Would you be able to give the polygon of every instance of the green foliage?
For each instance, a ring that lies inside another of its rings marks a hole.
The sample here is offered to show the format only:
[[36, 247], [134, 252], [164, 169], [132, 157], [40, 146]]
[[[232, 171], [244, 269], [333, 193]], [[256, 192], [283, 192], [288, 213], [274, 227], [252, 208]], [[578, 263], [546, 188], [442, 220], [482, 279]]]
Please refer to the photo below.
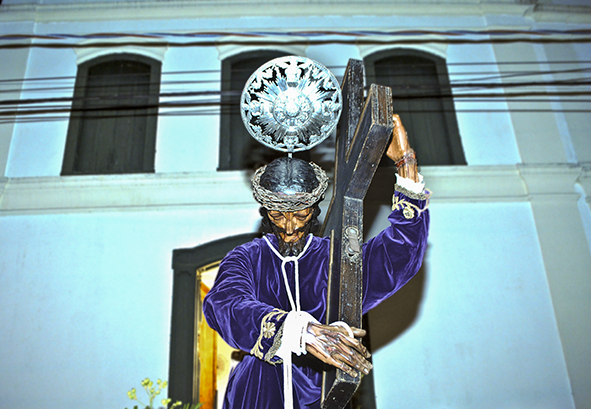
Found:
[[[156, 387], [150, 378], [145, 378], [141, 383], [141, 385], [145, 390], [149, 400], [147, 405], [137, 398], [137, 392], [135, 388], [133, 388], [127, 392], [129, 398], [136, 401], [145, 409], [154, 409], [154, 401], [159, 394], [167, 387], [168, 383], [159, 379], [156, 382]], [[162, 407], [168, 409], [198, 409], [203, 403], [193, 404], [188, 403], [183, 405], [183, 403], [179, 401], [173, 403], [170, 407], [168, 406], [171, 402], [171, 398], [166, 398], [161, 400]], [[134, 405], [133, 409], [139, 409], [138, 405]]]

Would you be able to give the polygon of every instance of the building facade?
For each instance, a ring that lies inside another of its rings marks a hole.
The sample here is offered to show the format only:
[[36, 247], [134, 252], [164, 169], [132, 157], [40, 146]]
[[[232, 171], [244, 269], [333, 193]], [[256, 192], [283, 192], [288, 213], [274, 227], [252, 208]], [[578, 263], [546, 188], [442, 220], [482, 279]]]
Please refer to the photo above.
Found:
[[[591, 8], [577, 1], [460, 0], [456, 1], [241, 1], [126, 1], [4, 0], [0, 6], [0, 373], [0, 407], [124, 407], [130, 404], [125, 392], [145, 378], [168, 378], [173, 300], [172, 252], [259, 230], [258, 207], [251, 194], [249, 179], [254, 167], [269, 160], [270, 153], [251, 143], [236, 116], [240, 85], [261, 62], [280, 55], [303, 55], [326, 65], [340, 80], [349, 58], [365, 61], [366, 81], [392, 85], [395, 111], [402, 115], [432, 196], [430, 244], [421, 271], [404, 289], [369, 313], [377, 408], [591, 408], [591, 297], [591, 153], [589, 92]], [[378, 170], [366, 199], [365, 238], [373, 237], [385, 226], [393, 184], [393, 169], [386, 163]], [[310, 158], [331, 170], [334, 142], [328, 141], [310, 153]]]

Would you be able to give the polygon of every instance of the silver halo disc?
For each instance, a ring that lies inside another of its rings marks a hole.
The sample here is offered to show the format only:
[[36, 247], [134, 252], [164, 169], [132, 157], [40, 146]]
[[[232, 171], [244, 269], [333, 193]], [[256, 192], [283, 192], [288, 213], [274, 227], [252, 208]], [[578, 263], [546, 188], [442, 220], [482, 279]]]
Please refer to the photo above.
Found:
[[252, 74], [246, 83], [241, 96], [241, 116], [248, 131], [256, 140], [273, 149], [286, 152], [296, 152], [310, 149], [328, 138], [336, 126], [342, 109], [342, 99], [340, 87], [335, 77], [326, 67], [308, 58], [295, 56], [286, 56], [269, 61]]

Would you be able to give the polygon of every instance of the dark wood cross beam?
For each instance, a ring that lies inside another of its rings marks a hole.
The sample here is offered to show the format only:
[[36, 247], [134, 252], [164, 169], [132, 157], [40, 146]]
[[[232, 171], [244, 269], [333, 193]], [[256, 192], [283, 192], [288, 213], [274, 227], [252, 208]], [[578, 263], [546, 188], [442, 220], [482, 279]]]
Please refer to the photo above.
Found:
[[[367, 98], [363, 104], [363, 62], [350, 59], [342, 83], [343, 109], [337, 129], [334, 192], [323, 228], [323, 235], [331, 238], [328, 293], [327, 300], [327, 324], [337, 321], [343, 321], [352, 326], [361, 328], [362, 312], [362, 259], [361, 246], [363, 242], [363, 200], [377, 168], [391, 138], [394, 125], [391, 90], [387, 87], [371, 84]], [[361, 376], [354, 378], [339, 369], [335, 369], [324, 373], [322, 409], [341, 409], [347, 405], [359, 385]]]

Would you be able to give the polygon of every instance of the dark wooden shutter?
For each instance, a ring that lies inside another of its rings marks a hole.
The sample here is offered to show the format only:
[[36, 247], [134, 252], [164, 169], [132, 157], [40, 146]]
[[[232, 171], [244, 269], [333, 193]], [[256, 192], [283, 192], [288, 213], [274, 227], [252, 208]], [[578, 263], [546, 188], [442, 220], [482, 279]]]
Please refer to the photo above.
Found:
[[392, 54], [382, 54], [365, 59], [368, 70], [368, 81], [392, 87], [394, 112], [400, 115], [409, 136], [409, 140], [421, 165], [441, 165], [466, 164], [459, 134], [447, 71], [444, 60], [438, 57], [407, 50], [398, 50]]
[[80, 66], [70, 124], [62, 174], [107, 174], [149, 172], [154, 172], [155, 141], [160, 74], [160, 63], [142, 57], [126, 55], [117, 55], [98, 59]]

